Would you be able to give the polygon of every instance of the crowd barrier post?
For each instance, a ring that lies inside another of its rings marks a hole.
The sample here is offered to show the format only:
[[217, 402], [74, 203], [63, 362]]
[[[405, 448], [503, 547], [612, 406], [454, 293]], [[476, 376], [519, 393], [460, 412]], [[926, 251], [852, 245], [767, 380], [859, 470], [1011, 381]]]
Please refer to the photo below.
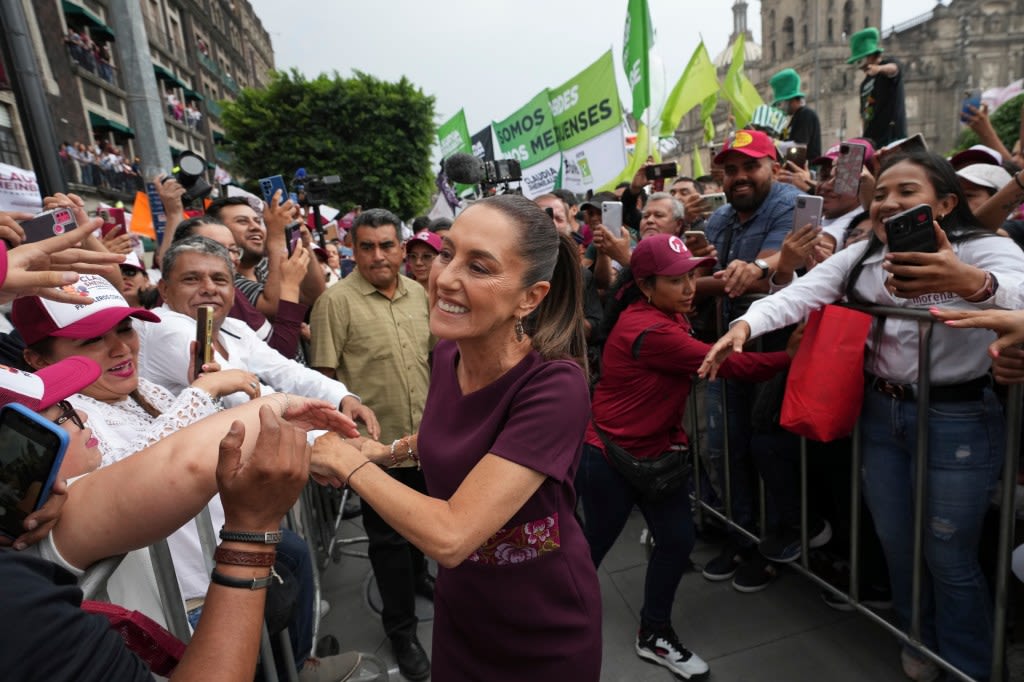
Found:
[[186, 645], [191, 641], [191, 631], [173, 563], [167, 540], [163, 539], [151, 545], [149, 549], [167, 629]]

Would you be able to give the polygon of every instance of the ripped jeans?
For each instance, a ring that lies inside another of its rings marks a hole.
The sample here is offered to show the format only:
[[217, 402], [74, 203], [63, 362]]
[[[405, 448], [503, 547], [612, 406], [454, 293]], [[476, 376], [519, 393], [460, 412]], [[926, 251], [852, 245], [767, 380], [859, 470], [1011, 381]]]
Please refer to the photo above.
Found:
[[[921, 617], [923, 642], [965, 672], [980, 681], [989, 678], [993, 637], [993, 605], [978, 559], [979, 537], [992, 491], [1000, 475], [1004, 442], [1004, 414], [992, 391], [986, 390], [982, 401], [932, 403], [929, 413], [929, 455], [923, 548], [925, 565], [922, 583]], [[913, 401], [899, 401], [867, 388], [862, 414], [864, 494], [888, 562], [894, 606], [902, 628], [908, 630], [911, 622], [913, 549], [914, 472], [916, 445], [917, 404]]]

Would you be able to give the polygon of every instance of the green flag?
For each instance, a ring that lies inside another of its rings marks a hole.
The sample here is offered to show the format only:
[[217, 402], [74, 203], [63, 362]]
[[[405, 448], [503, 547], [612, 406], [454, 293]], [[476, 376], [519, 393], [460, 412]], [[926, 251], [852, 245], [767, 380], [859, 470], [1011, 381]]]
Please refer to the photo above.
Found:
[[715, 127], [713, 119], [713, 115], [718, 103], [718, 93], [716, 92], [710, 95], [701, 102], [701, 111], [700, 115], [704, 130], [704, 139], [706, 142], [714, 139], [715, 135]]
[[649, 70], [650, 52], [654, 40], [647, 0], [628, 0], [627, 13], [624, 30], [622, 61], [632, 96], [632, 114], [638, 121], [651, 103]]
[[[453, 117], [438, 127], [437, 133], [442, 159], [447, 158], [456, 152], [472, 153], [472, 145], [465, 117], [464, 109], [460, 109]], [[473, 186], [455, 183], [456, 193], [460, 194]]]
[[631, 182], [636, 173], [646, 164], [648, 156], [648, 149], [656, 164], [661, 162], [661, 156], [657, 146], [651, 144], [650, 131], [643, 122], [638, 122], [637, 136], [633, 153], [624, 169], [614, 178], [598, 188], [598, 191], [613, 191], [620, 182]]
[[699, 149], [695, 147], [692, 151], [692, 177], [697, 178], [704, 176], [706, 174], [703, 165]]
[[754, 86], [744, 74], [744, 38], [741, 33], [734, 46], [732, 61], [729, 67], [723, 83], [722, 90], [725, 97], [731, 102], [733, 115], [737, 129], [742, 128], [748, 124], [756, 107], [765, 104]]
[[[709, 98], [715, 96], [719, 89], [719, 85], [715, 68], [711, 61], [703, 41], [696, 49], [679, 80], [669, 95], [661, 117], [660, 137], [668, 137], [672, 135], [686, 113]], [[718, 98], [711, 105], [712, 111]]]

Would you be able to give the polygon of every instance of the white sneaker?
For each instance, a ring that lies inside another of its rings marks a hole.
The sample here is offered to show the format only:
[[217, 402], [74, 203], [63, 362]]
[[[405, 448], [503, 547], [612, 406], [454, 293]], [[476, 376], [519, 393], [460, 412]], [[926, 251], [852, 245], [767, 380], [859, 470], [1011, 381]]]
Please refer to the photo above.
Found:
[[320, 602], [319, 616], [322, 620], [330, 612], [331, 606], [329, 602], [325, 600], [321, 599]]
[[662, 666], [685, 679], [689, 679], [694, 676], [700, 676], [709, 672], [709, 667], [705, 661], [682, 645], [673, 629], [670, 627], [664, 630], [656, 632], [650, 632], [638, 631], [635, 647], [636, 654], [643, 659]]

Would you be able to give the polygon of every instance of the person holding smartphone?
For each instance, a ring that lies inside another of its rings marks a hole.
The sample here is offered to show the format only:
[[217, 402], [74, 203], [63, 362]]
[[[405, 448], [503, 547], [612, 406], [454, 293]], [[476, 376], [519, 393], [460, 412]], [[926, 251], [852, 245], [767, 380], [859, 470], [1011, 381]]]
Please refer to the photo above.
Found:
[[[707, 354], [699, 374], [714, 377], [722, 360], [743, 347], [747, 340], [805, 318], [813, 309], [845, 298], [854, 302], [923, 309], [937, 305], [959, 311], [1018, 305], [1017, 292], [1024, 280], [1024, 253], [1011, 241], [982, 230], [970, 210], [951, 165], [935, 153], [917, 152], [884, 159], [869, 212], [873, 231], [871, 239], [842, 250], [780, 292], [754, 303]], [[928, 481], [925, 516], [930, 526], [924, 534], [925, 573], [922, 589], [923, 642], [946, 660], [977, 680], [989, 678], [993, 635], [992, 601], [977, 559], [982, 522], [1001, 469], [1004, 419], [1001, 408], [990, 387], [988, 345], [995, 335], [985, 330], [958, 331], [938, 324], [932, 330]], [[864, 493], [888, 562], [895, 611], [901, 628], [911, 625], [914, 484], [912, 473], [916, 442], [919, 325], [916, 320], [878, 318], [867, 342], [866, 384], [861, 415]], [[886, 219], [923, 204], [932, 211], [936, 221], [919, 229], [932, 229], [938, 248], [935, 253], [891, 253], [887, 247]], [[906, 646], [900, 659], [907, 675], [920, 680], [930, 666], [920, 653]]]

